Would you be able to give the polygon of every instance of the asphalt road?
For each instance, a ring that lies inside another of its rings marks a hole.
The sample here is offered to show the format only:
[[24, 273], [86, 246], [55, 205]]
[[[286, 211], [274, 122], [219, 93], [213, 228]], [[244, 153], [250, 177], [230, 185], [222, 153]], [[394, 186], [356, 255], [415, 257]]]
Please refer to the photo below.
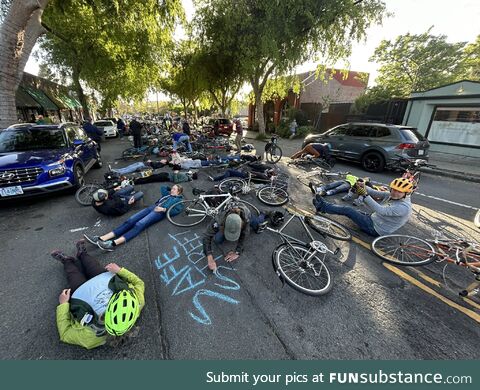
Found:
[[[91, 246], [91, 251], [104, 264], [114, 261], [139, 275], [146, 283], [146, 305], [134, 334], [118, 347], [102, 347], [91, 351], [59, 342], [55, 322], [55, 309], [60, 291], [67, 286], [61, 265], [50, 257], [50, 251], [58, 248], [74, 254], [73, 242], [85, 233], [96, 234], [108, 232], [124, 219], [101, 216], [91, 208], [78, 206], [71, 194], [61, 194], [41, 199], [5, 204], [0, 208], [0, 293], [2, 301], [0, 336], [0, 358], [5, 359], [479, 359], [477, 343], [480, 333], [480, 297], [462, 299], [443, 282], [443, 264], [432, 264], [421, 269], [393, 267], [384, 263], [367, 248], [371, 240], [343, 217], [334, 218], [352, 229], [354, 242], [325, 241], [330, 248], [340, 246], [343, 257], [326, 260], [334, 276], [334, 286], [330, 294], [320, 297], [306, 296], [281, 283], [272, 268], [271, 253], [281, 240], [270, 232], [251, 235], [245, 252], [237, 262], [229, 265], [220, 258], [229, 246], [215, 247], [220, 272], [215, 276], [206, 269], [206, 260], [201, 253], [200, 238], [207, 224], [188, 229], [176, 228], [167, 221], [162, 221], [126, 245], [111, 253], [105, 253]], [[434, 229], [466, 236], [480, 241], [479, 232], [473, 226], [474, 207], [480, 207], [478, 196], [480, 185], [459, 180], [423, 175], [419, 194], [414, 195], [414, 216], [402, 232], [429, 237]], [[312, 212], [310, 191], [293, 178], [298, 172], [291, 170], [290, 191], [294, 206]], [[127, 164], [113, 160], [128, 145], [127, 141], [109, 140], [102, 146], [104, 160], [119, 167]], [[150, 204], [159, 197], [159, 183], [139, 186], [145, 193], [144, 205]], [[472, 275], [454, 269], [449, 275], [456, 286], [472, 282]], [[339, 164], [335, 168], [365, 175], [358, 166]], [[194, 186], [207, 189], [211, 185], [202, 174]], [[87, 176], [88, 181], [102, 178], [103, 171], [92, 170]], [[394, 173], [374, 176], [375, 180], [389, 182]], [[303, 234], [298, 224], [287, 229], [295, 236]], [[192, 199], [191, 183], [187, 183], [185, 195]]]

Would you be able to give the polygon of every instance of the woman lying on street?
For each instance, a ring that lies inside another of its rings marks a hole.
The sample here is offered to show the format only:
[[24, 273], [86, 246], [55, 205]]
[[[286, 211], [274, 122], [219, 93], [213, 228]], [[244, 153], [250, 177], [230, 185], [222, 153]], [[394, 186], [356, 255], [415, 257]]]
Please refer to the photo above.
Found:
[[114, 263], [110, 263], [104, 267], [95, 259], [87, 253], [84, 239], [76, 243], [77, 252], [75, 258], [67, 255], [58, 250], [52, 252], [51, 256], [62, 263], [68, 282], [69, 288], [62, 291], [56, 311], [56, 319], [60, 340], [65, 343], [77, 345], [90, 349], [103, 345], [107, 342], [108, 335], [115, 336], [116, 339], [130, 331], [139, 317], [140, 312], [144, 305], [144, 283], [138, 276]]
[[176, 215], [182, 211], [181, 207], [178, 203], [183, 200], [183, 188], [179, 185], [174, 185], [172, 188], [164, 186], [161, 187], [161, 191], [162, 197], [152, 205], [131, 216], [127, 221], [117, 228], [110, 232], [102, 236], [90, 236], [84, 233], [84, 237], [91, 243], [106, 251], [113, 251], [115, 247], [131, 240], [140, 234], [144, 230], [165, 218], [166, 212], [169, 208], [173, 207], [172, 216]]

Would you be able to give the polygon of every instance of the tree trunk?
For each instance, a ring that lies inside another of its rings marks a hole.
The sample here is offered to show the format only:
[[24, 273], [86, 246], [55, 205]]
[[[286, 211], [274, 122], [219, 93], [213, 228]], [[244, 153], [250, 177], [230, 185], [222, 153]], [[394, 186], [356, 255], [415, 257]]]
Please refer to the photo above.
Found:
[[264, 115], [263, 108], [263, 103], [261, 99], [261, 94], [263, 93], [259, 90], [258, 86], [253, 85], [253, 89], [255, 98], [256, 114], [256, 118], [259, 125], [259, 134], [265, 135], [266, 131]]
[[41, 16], [49, 0], [13, 0], [9, 8], [9, 10], [0, 28], [0, 127], [7, 127], [17, 121], [15, 95], [23, 75], [23, 70], [37, 39], [45, 31], [41, 25]]
[[83, 110], [83, 119], [85, 119], [91, 116], [90, 113], [87, 100], [80, 82], [80, 71], [78, 67], [75, 67], [72, 71], [72, 78], [73, 86], [77, 94]]

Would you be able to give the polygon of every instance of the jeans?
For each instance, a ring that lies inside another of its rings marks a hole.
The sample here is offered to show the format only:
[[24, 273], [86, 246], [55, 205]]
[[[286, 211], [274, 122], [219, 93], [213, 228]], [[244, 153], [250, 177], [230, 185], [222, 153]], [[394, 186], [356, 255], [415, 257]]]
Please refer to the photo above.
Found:
[[147, 166], [142, 162], [137, 162], [122, 168], [112, 169], [112, 171], [121, 175], [124, 175], [136, 172], [137, 171], [147, 168]]
[[183, 142], [185, 142], [190, 153], [192, 152], [192, 147], [189, 141], [190, 137], [187, 135], [182, 135], [177, 141], [173, 140], [173, 150], [176, 151], [177, 149], [177, 144]]
[[232, 177], [247, 178], [248, 176], [249, 175], [241, 171], [233, 169], [228, 169], [224, 174], [216, 177], [214, 177], [214, 181], [218, 181], [223, 180], [227, 178]]
[[127, 242], [139, 235], [142, 231], [146, 229], [150, 226], [162, 220], [165, 216], [165, 212], [154, 212], [155, 205], [153, 205], [140, 211], [132, 216], [120, 226], [112, 231], [114, 232], [115, 238], [124, 237]]
[[64, 262], [64, 271], [66, 275], [69, 287], [71, 290], [72, 295], [74, 291], [88, 280], [102, 273], [107, 272], [100, 264], [100, 263], [86, 252], [82, 252], [78, 259], [83, 267], [79, 268], [73, 258]]
[[142, 139], [141, 132], [139, 131], [134, 131], [133, 133], [134, 143], [134, 147], [138, 149], [139, 148], [142, 146]]
[[322, 212], [330, 214], [342, 215], [346, 216], [352, 220], [363, 231], [369, 235], [376, 237], [380, 235], [375, 231], [373, 222], [370, 216], [363, 213], [359, 211], [352, 207], [346, 206], [336, 205], [325, 201], [318, 195], [313, 201], [316, 210]]
[[125, 187], [115, 192], [115, 196], [121, 197], [124, 201], [128, 202], [131, 197], [133, 196], [136, 202], [143, 198], [144, 195], [143, 192], [137, 192], [133, 193], [134, 191], [134, 187], [132, 186], [125, 186]]
[[320, 186], [320, 188], [322, 188], [328, 193], [325, 195], [334, 195], [343, 192], [347, 192], [351, 187], [350, 183], [347, 182], [343, 180], [339, 181], [337, 181], [324, 185]]

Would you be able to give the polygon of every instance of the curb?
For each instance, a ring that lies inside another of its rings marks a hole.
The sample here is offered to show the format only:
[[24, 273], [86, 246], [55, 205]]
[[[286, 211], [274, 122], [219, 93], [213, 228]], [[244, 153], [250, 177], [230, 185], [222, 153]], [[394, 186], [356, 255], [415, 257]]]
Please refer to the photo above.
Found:
[[447, 177], [469, 181], [477, 183], [480, 183], [480, 176], [465, 172], [460, 172], [456, 171], [446, 170], [427, 168], [422, 168], [421, 171], [423, 173], [433, 175]]

